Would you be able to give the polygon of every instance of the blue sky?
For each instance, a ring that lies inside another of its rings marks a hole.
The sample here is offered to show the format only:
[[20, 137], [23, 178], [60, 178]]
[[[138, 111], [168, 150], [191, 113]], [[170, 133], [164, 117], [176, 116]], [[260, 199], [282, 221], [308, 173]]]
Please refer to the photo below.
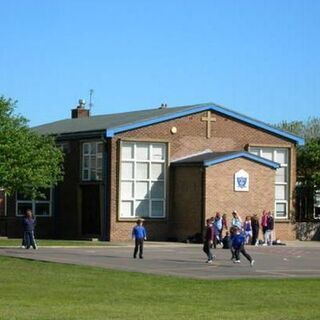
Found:
[[236, 111], [269, 123], [277, 123], [283, 120], [305, 120], [313, 116], [320, 117], [320, 1], [314, 0], [222, 0], [179, 0], [137, 1], [77, 0], [40, 0], [36, 1], [0, 0], [0, 94], [18, 100], [18, 112], [29, 119], [32, 126], [70, 117], [70, 109], [76, 105], [79, 98], [88, 100], [90, 88], [94, 90], [92, 114], [104, 114], [158, 107], [162, 103], [167, 103], [169, 107], [207, 102], [215, 102]]

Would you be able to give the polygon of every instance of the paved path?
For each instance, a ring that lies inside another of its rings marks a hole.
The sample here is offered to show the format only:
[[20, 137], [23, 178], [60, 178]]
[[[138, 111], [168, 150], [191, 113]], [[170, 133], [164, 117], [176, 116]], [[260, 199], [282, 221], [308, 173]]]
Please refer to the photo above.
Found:
[[36, 250], [29, 250], [14, 248], [0, 248], [0, 255], [45, 261], [93, 266], [111, 269], [155, 274], [170, 275], [201, 279], [224, 279], [247, 278], [286, 278], [309, 277], [320, 277], [320, 243], [313, 244], [281, 246], [263, 247], [254, 247], [248, 246], [247, 250], [256, 261], [252, 268], [243, 256], [240, 265], [234, 264], [230, 260], [230, 251], [218, 248], [214, 253], [217, 257], [213, 264], [209, 265], [205, 263], [205, 257], [201, 245], [189, 244], [163, 244], [145, 243], [145, 255], [143, 260], [132, 258], [133, 245], [117, 247], [67, 248], [40, 248]]

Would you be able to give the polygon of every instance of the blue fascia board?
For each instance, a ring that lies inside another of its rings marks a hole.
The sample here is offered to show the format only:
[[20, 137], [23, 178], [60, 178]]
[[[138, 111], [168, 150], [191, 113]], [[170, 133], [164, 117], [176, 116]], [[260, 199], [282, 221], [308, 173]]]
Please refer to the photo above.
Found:
[[211, 104], [213, 105], [202, 105], [179, 112], [162, 116], [148, 120], [122, 126], [111, 128], [106, 129], [106, 137], [112, 137], [119, 133], [128, 131], [147, 126], [183, 117], [192, 114], [209, 110], [223, 114], [236, 119], [253, 126], [264, 130], [296, 142], [297, 144], [304, 145], [304, 139], [300, 137], [290, 133], [273, 127], [265, 123], [259, 121], [240, 114], [217, 105]]
[[265, 165], [274, 169], [280, 168], [280, 164], [276, 162], [251, 154], [247, 152], [239, 152], [231, 154], [230, 154], [211, 160], [204, 161], [203, 166], [208, 167], [227, 161], [242, 157], [256, 162]]

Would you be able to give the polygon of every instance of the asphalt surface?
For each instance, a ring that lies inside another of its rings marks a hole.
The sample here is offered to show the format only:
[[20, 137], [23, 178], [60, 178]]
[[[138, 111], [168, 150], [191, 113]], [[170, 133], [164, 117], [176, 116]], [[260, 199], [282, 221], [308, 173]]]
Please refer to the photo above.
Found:
[[132, 259], [133, 245], [104, 247], [70, 248], [63, 248], [41, 247], [37, 250], [17, 248], [0, 248], [0, 255], [44, 261], [100, 267], [108, 269], [174, 276], [202, 279], [225, 279], [248, 278], [312, 278], [320, 277], [320, 243], [294, 246], [283, 246], [257, 247], [247, 246], [247, 251], [255, 261], [253, 268], [242, 255], [240, 264], [234, 264], [231, 260], [230, 251], [219, 248], [213, 251], [216, 256], [213, 264], [205, 263], [206, 257], [202, 250], [202, 245], [170, 243], [156, 244], [145, 242], [144, 259]]

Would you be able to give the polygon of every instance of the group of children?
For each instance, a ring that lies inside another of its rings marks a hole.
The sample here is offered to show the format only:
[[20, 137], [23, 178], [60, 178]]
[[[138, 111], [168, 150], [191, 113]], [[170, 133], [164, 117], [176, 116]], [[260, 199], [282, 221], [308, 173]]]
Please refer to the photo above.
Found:
[[[245, 244], [251, 244], [256, 245], [258, 240], [259, 226], [259, 220], [256, 214], [251, 217], [247, 216], [243, 224], [236, 210], [233, 211], [230, 229], [230, 234], [229, 234], [226, 214], [222, 215], [217, 211], [216, 216], [206, 220], [206, 226], [203, 245], [203, 250], [207, 256], [207, 263], [212, 263], [215, 257], [212, 253], [212, 247], [216, 248], [218, 243], [223, 245], [223, 249], [230, 249], [232, 254], [231, 259], [236, 263], [240, 263], [240, 253], [246, 257], [253, 267], [254, 261], [250, 255], [245, 251]], [[37, 246], [34, 235], [34, 229], [36, 224], [36, 220], [33, 216], [32, 211], [28, 209], [23, 220], [23, 226], [24, 230], [22, 246], [28, 250], [31, 246], [37, 250]], [[136, 258], [139, 251], [139, 258], [143, 260], [143, 249], [144, 241], [147, 237], [146, 231], [143, 225], [143, 220], [138, 218], [137, 222], [132, 231], [132, 238], [135, 239], [135, 245], [133, 254], [133, 258]], [[272, 213], [264, 211], [261, 220], [261, 225], [265, 240], [264, 244], [271, 244], [272, 236], [272, 232], [274, 224]], [[225, 235], [223, 238], [223, 230], [226, 230]]]
[[[208, 259], [206, 263], [212, 263], [214, 257], [211, 251], [211, 247], [216, 248], [217, 243], [223, 244], [223, 249], [230, 249], [232, 254], [232, 260], [236, 263], [240, 263], [240, 252], [249, 260], [251, 267], [254, 263], [254, 261], [250, 255], [246, 252], [245, 247], [246, 244], [257, 245], [259, 244], [259, 230], [261, 225], [264, 241], [262, 241], [262, 245], [272, 245], [272, 237], [274, 226], [274, 221], [271, 212], [266, 212], [264, 209], [260, 223], [257, 214], [250, 216], [246, 216], [244, 223], [242, 221], [236, 210], [232, 212], [232, 216], [230, 228], [229, 232], [226, 216], [226, 214], [221, 215], [218, 211], [215, 217], [207, 219], [204, 240], [203, 250], [206, 254]], [[225, 237], [222, 236], [225, 229]]]

